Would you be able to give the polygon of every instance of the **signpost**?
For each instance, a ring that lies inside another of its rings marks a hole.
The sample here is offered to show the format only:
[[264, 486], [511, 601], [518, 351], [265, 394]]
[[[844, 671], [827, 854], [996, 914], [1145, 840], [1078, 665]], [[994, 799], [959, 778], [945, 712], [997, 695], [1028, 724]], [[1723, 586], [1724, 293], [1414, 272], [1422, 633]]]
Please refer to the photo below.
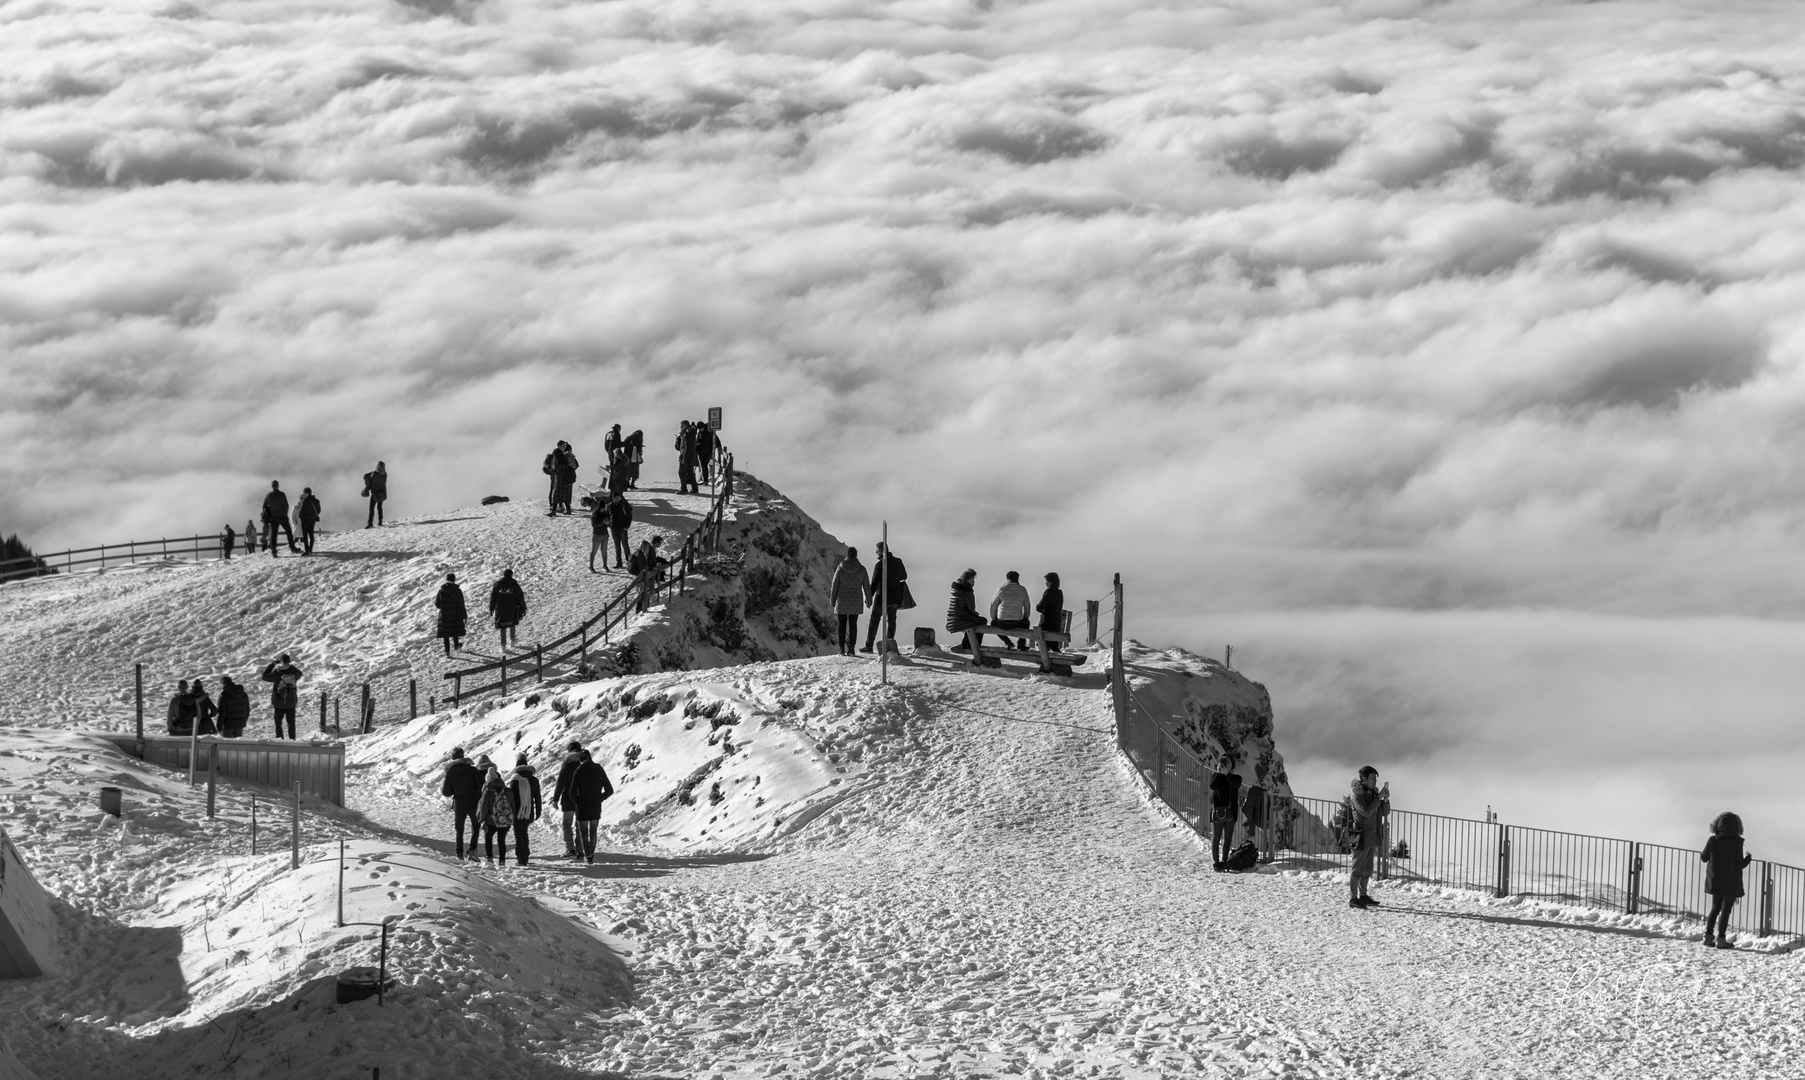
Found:
[[708, 410], [708, 426], [711, 431], [719, 432], [723, 426], [723, 411], [721, 407], [710, 407]]

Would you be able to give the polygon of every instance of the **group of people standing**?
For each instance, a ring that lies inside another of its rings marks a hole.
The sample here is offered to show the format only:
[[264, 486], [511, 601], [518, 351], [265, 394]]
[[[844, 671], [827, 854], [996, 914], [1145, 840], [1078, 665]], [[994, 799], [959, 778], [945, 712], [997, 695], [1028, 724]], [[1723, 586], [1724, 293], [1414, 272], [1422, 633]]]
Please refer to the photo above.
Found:
[[876, 547], [879, 576], [871, 574], [859, 559], [857, 547], [850, 547], [836, 569], [828, 592], [837, 618], [839, 652], [843, 655], [855, 655], [859, 616], [869, 607], [870, 615], [861, 652], [873, 653], [880, 621], [885, 625], [884, 646], [889, 649], [894, 639], [898, 611], [915, 607], [916, 603], [909, 589], [905, 564], [888, 549], [885, 542], [879, 541]]
[[[249, 719], [250, 703], [247, 690], [228, 676], [222, 676], [220, 695], [216, 704], [200, 679], [178, 681], [176, 694], [169, 701], [166, 726], [167, 734], [182, 737], [218, 735], [227, 738], [242, 738]], [[298, 684], [304, 673], [292, 663], [290, 654], [285, 653], [268, 663], [261, 673], [262, 680], [271, 684], [271, 707], [276, 739], [283, 739], [286, 720], [286, 739], [296, 739], [295, 715], [298, 704]]]
[[678, 471], [681, 492], [699, 494], [701, 483], [712, 483], [714, 463], [718, 440], [708, 422], [683, 420], [676, 437], [675, 446], [679, 456]]
[[[453, 800], [456, 857], [476, 859], [479, 827], [483, 844], [483, 859], [505, 865], [510, 835], [514, 842], [517, 865], [528, 865], [531, 854], [529, 827], [543, 817], [542, 785], [526, 753], [517, 753], [514, 768], [504, 777], [499, 767], [485, 753], [472, 762], [461, 747], [453, 748], [441, 787], [441, 794]], [[593, 864], [602, 805], [614, 789], [604, 769], [578, 741], [571, 741], [561, 762], [551, 797], [552, 805], [561, 812], [566, 857]], [[465, 841], [466, 822], [469, 826], [469, 842]]]
[[[300, 499], [292, 508], [288, 494], [281, 489], [279, 481], [272, 480], [262, 501], [259, 519], [247, 521], [242, 537], [246, 554], [254, 554], [260, 546], [274, 557], [279, 557], [278, 540], [279, 533], [290, 553], [305, 555], [313, 553], [322, 512], [321, 502], [310, 487], [304, 487]], [[383, 506], [386, 500], [388, 475], [385, 462], [379, 461], [374, 469], [364, 474], [362, 496], [368, 499], [367, 528], [383, 524]], [[228, 560], [232, 557], [240, 536], [229, 522], [220, 533], [221, 557]], [[296, 541], [295, 522], [300, 526], [300, 541]]]

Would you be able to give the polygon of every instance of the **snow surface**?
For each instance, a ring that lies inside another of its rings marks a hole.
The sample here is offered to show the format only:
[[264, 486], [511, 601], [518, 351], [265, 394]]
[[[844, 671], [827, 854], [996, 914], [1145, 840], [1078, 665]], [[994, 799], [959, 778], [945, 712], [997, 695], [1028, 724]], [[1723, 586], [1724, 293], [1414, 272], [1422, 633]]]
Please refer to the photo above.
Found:
[[[925, 655], [900, 657], [881, 687], [873, 659], [836, 656], [553, 682], [351, 739], [347, 811], [307, 804], [302, 869], [289, 872], [285, 810], [261, 800], [261, 855], [250, 855], [251, 788], [227, 785], [218, 820], [205, 818], [203, 793], [49, 717], [0, 731], [0, 814], [54, 901], [65, 953], [58, 974], [0, 987], [0, 1035], [42, 1080], [95, 1076], [392, 1077], [1414, 1076], [1761, 1077], [1802, 1075], [1802, 954], [1703, 951], [1696, 927], [1415, 886], [1379, 886], [1380, 910], [1349, 911], [1341, 875], [1275, 870], [1239, 876], [1211, 873], [1206, 846], [1151, 796], [1115, 749], [1108, 697], [1095, 670], [1070, 679], [977, 671]], [[593, 868], [561, 859], [556, 817], [533, 828], [537, 861], [527, 867], [454, 863], [439, 772], [453, 744], [501, 759], [526, 751], [548, 781], [569, 738], [597, 750], [620, 790], [607, 807], [604, 851]], [[1200, 738], [1221, 738], [1212, 715], [1258, 738], [1260, 692], [1181, 650], [1132, 650], [1137, 694], [1202, 721]], [[338, 841], [349, 845], [347, 919], [394, 919], [389, 1002], [333, 1005], [332, 973], [375, 962], [376, 929], [335, 925]], [[43, 620], [90, 618], [121, 596], [113, 574], [66, 582]], [[100, 784], [126, 789], [125, 821], [105, 819], [94, 806]], [[663, 611], [645, 625], [678, 636], [681, 611]], [[234, 567], [146, 573], [153, 578], [245, 573]], [[397, 648], [374, 621], [365, 649]], [[391, 637], [419, 633], [408, 606]], [[381, 563], [406, 581], [414, 555]]]

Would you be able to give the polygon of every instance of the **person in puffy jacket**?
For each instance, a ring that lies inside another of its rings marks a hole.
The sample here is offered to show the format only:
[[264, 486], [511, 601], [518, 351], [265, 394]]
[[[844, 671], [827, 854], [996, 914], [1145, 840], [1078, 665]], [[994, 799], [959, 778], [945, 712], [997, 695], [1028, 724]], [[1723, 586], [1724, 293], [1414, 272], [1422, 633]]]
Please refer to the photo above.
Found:
[[435, 607], [438, 611], [437, 624], [437, 636], [442, 640], [445, 656], [450, 657], [454, 648], [461, 649], [461, 638], [466, 634], [467, 618], [466, 601], [461, 588], [456, 581], [455, 573], [448, 573], [435, 599]]
[[530, 857], [528, 827], [542, 816], [541, 787], [534, 768], [529, 764], [526, 754], [518, 754], [515, 768], [506, 781], [514, 810], [513, 830], [517, 865], [526, 866]]
[[859, 560], [856, 547], [848, 547], [844, 560], [837, 566], [829, 588], [829, 596], [837, 617], [838, 644], [841, 655], [854, 656], [856, 651], [858, 620], [864, 609], [864, 600], [870, 588], [869, 573]]
[[1350, 802], [1353, 819], [1353, 855], [1350, 876], [1350, 907], [1363, 908], [1379, 906], [1380, 902], [1370, 897], [1368, 887], [1384, 832], [1384, 819], [1389, 813], [1389, 803], [1378, 785], [1378, 770], [1370, 765], [1362, 767], [1351, 785]]
[[895, 639], [897, 615], [900, 609], [914, 607], [914, 602], [907, 586], [907, 572], [905, 564], [889, 550], [881, 539], [877, 545], [878, 557], [872, 575], [870, 590], [871, 613], [866, 630], [866, 640], [860, 651], [866, 653], [873, 653], [880, 621], [884, 624], [886, 642]]
[[468, 759], [462, 747], [454, 747], [445, 774], [441, 791], [442, 795], [453, 799], [455, 822], [456, 854], [460, 859], [466, 856], [464, 834], [465, 822], [470, 826], [468, 857], [475, 858], [478, 835], [477, 813], [484, 787], [484, 772]]
[[176, 693], [171, 699], [168, 706], [166, 726], [167, 735], [187, 737], [193, 734], [194, 711], [187, 680], [179, 680]]
[[314, 495], [310, 487], [305, 487], [297, 511], [297, 517], [301, 526], [302, 540], [302, 554], [312, 555], [316, 536], [316, 529], [322, 513], [321, 502]]
[[[1026, 588], [1019, 583], [1019, 572], [1011, 570], [1006, 573], [1006, 580], [994, 596], [989, 608], [990, 624], [1007, 629], [1025, 629], [1030, 627], [1029, 612], [1030, 597]], [[1030, 647], [1028, 639], [1020, 639], [1016, 643], [1017, 649], [1026, 650]], [[1006, 650], [1011, 643], [1008, 635], [1003, 635], [1003, 646]]]
[[490, 763], [485, 773], [477, 811], [477, 820], [482, 826], [484, 845], [485, 862], [496, 861], [496, 848], [499, 847], [499, 865], [506, 865], [508, 839], [513, 830], [515, 813], [512, 796], [497, 767]]
[[206, 692], [200, 679], [191, 681], [188, 692], [191, 702], [194, 726], [194, 734], [198, 736], [209, 736], [217, 734], [218, 729], [215, 722], [219, 711], [213, 700]]
[[285, 653], [265, 667], [261, 676], [264, 681], [271, 683], [271, 704], [277, 739], [283, 738], [283, 720], [287, 719], [287, 739], [296, 740], [295, 715], [298, 702], [298, 683], [304, 673], [291, 662], [290, 654]]
[[984, 620], [977, 610], [975, 600], [976, 569], [967, 568], [952, 585], [946, 624], [947, 631], [955, 635], [963, 635], [966, 640], [952, 645], [953, 651], [970, 651], [972, 666], [984, 665], [985, 658], [982, 652], [981, 635], [975, 628], [984, 625]]
[[375, 469], [363, 475], [364, 493], [369, 499], [366, 524], [366, 528], [383, 525], [383, 507], [386, 500], [388, 478], [385, 461], [378, 461]]
[[504, 569], [502, 577], [492, 587], [489, 609], [501, 634], [502, 648], [511, 643], [517, 645], [517, 626], [527, 611], [527, 604], [523, 589], [515, 579], [511, 568]]
[[218, 721], [220, 733], [224, 738], [241, 738], [250, 716], [250, 701], [246, 689], [228, 676], [222, 676], [222, 685], [218, 702]]
[[1034, 608], [1039, 615], [1039, 626], [1043, 631], [1064, 632], [1064, 603], [1060, 577], [1056, 572], [1048, 572], [1044, 577], [1045, 587], [1042, 596]]
[[641, 469], [644, 459], [644, 431], [637, 429], [625, 439], [622, 449], [627, 461], [627, 488], [636, 491], [641, 473]]
[[552, 798], [553, 805], [562, 812], [562, 831], [568, 857], [577, 857], [582, 854], [577, 841], [575, 830], [576, 807], [574, 781], [577, 770], [582, 761], [582, 745], [573, 739], [567, 746], [567, 752], [561, 763], [554, 787]]
[[678, 474], [681, 493], [699, 493], [697, 450], [694, 427], [690, 421], [683, 420], [676, 438], [674, 447], [678, 454]]
[[614, 789], [602, 766], [595, 761], [588, 750], [582, 750], [572, 782], [579, 845], [588, 864], [593, 864], [599, 824], [603, 802], [613, 794]]
[[1752, 861], [1752, 855], [1745, 853], [1743, 847], [1743, 825], [1739, 815], [1726, 811], [1713, 820], [1711, 827], [1712, 834], [1701, 853], [1701, 859], [1706, 865], [1705, 891], [1713, 898], [1704, 938], [1704, 946], [1725, 949], [1735, 948], [1728, 936], [1728, 923], [1736, 901], [1744, 895], [1743, 871]]

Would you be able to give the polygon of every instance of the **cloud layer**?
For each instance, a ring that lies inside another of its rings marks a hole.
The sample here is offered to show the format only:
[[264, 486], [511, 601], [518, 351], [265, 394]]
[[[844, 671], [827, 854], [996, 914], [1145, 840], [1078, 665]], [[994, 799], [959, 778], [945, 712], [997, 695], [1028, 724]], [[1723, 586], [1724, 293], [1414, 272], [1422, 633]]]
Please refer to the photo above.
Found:
[[[1268, 615], [1350, 605], [1479, 611], [1549, 606], [1638, 617], [1805, 615], [1799, 560], [1805, 475], [1804, 63], [1796, 4], [1260, 1], [1169, 7], [1139, 0], [1022, 3], [349, 0], [264, 3], [5, 1], [0, 17], [0, 525], [44, 549], [241, 522], [270, 477], [323, 492], [330, 524], [350, 524], [358, 473], [385, 458], [401, 514], [538, 491], [537, 460], [560, 437], [593, 462], [608, 423], [644, 428], [661, 452], [677, 419], [723, 404], [741, 458], [855, 541], [889, 518], [930, 583], [962, 567], [1058, 567], [1086, 594], [1122, 569], [1162, 626], [1216, 637], [1222, 611], [1248, 611], [1244, 634], [1292, 640]], [[1318, 640], [1324, 665], [1358, 653]]]

